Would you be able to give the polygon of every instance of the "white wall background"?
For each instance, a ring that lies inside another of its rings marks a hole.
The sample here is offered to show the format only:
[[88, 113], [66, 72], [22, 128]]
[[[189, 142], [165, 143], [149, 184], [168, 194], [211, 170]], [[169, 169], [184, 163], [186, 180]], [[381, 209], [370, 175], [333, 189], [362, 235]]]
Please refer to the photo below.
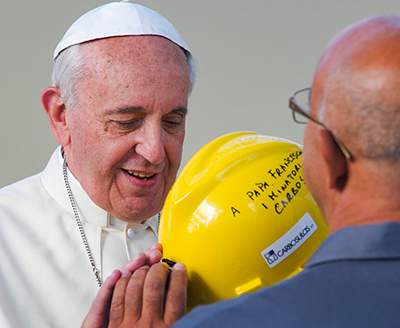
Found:
[[[400, 2], [393, 0], [337, 0], [333, 1], [315, 0], [138, 0], [137, 2], [156, 10], [175, 25], [201, 64], [198, 80], [189, 103], [189, 112], [183, 161], [182, 166], [203, 145], [214, 138], [227, 133], [242, 130], [249, 130], [302, 142], [303, 127], [294, 123], [287, 105], [289, 96], [296, 90], [310, 85], [318, 58], [329, 40], [342, 28], [360, 19], [377, 14], [400, 14]], [[0, 187], [41, 171], [46, 164], [56, 145], [40, 102], [40, 91], [50, 83], [51, 78], [53, 50], [71, 23], [85, 12], [108, 1], [102, 0], [44, 0], [24, 1], [0, 0]]]

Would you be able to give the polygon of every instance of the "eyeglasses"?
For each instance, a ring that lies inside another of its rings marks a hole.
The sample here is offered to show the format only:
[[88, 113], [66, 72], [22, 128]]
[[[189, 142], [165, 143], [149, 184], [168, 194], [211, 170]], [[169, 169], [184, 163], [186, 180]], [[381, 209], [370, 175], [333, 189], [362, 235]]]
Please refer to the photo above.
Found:
[[305, 108], [300, 102], [299, 98], [307, 96], [306, 101], [309, 103], [311, 88], [305, 88], [295, 92], [292, 97], [289, 98], [289, 106], [292, 110], [293, 118], [295, 122], [302, 124], [307, 124], [308, 119], [321, 126], [326, 129], [341, 151], [344, 156], [348, 161], [354, 159], [343, 143], [333, 133], [326, 125], [311, 114]]

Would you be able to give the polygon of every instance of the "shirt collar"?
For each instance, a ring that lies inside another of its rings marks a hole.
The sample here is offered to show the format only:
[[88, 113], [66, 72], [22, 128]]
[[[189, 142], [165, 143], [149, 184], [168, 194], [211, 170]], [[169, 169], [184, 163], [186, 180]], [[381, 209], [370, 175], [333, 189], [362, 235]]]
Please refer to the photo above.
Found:
[[308, 268], [321, 264], [334, 261], [353, 260], [369, 260], [400, 259], [400, 223], [394, 222], [385, 222], [387, 223], [355, 226], [347, 227], [336, 232], [329, 236], [320, 246], [307, 263], [305, 267]]

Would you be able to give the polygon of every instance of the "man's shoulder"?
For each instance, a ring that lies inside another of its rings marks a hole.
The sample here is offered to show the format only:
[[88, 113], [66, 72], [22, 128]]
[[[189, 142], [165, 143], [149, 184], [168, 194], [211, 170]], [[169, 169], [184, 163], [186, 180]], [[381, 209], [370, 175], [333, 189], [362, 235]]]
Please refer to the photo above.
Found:
[[39, 188], [41, 188], [40, 173], [31, 176], [23, 179], [13, 183], [0, 189], [0, 203], [3, 200], [10, 199], [23, 198], [28, 197], [28, 198], [33, 196], [33, 192]]
[[[175, 328], [214, 327], [224, 326], [235, 327], [263, 327], [267, 325], [282, 327], [297, 327], [356, 326], [364, 324], [368, 326], [378, 326], [383, 317], [387, 318], [387, 327], [395, 327], [394, 323], [400, 321], [400, 315], [396, 300], [400, 291], [397, 274], [400, 270], [400, 258], [368, 258], [348, 259], [344, 258], [321, 263], [305, 270], [297, 275], [273, 286], [264, 288], [255, 293], [247, 294], [231, 300], [219, 302], [209, 306], [200, 307], [192, 311], [177, 324]], [[380, 311], [369, 311], [372, 307]], [[349, 307], [355, 310], [348, 311]]]
[[41, 173], [21, 180], [0, 189], [0, 223], [3, 228], [6, 228], [8, 223], [13, 224], [16, 222], [22, 222], [27, 223], [26, 219], [38, 214], [41, 213], [43, 208], [47, 207], [48, 204], [53, 202], [50, 196], [44, 187], [40, 179]]
[[48, 172], [48, 165], [43, 171], [13, 183], [0, 189], [0, 223], [4, 224], [7, 220], [7, 218], [15, 220], [18, 217], [24, 217], [33, 215], [54, 203], [53, 199], [43, 182], [47, 170]]
[[45, 191], [45, 188], [43, 184], [43, 176], [50, 171], [54, 170], [49, 166], [54, 166], [54, 162], [57, 160], [55, 155], [58, 148], [54, 152], [49, 161], [45, 169], [38, 173], [13, 183], [0, 189], [0, 206], [6, 205], [8, 201], [21, 201], [25, 199], [33, 199], [38, 196], [42, 196]]
[[[37, 223], [42, 224], [45, 218], [43, 210], [49, 206], [46, 204], [53, 203], [43, 186], [40, 179], [40, 174], [38, 174], [19, 181], [0, 189], [0, 237], [5, 244], [9, 240], [15, 240], [21, 236], [22, 238], [26, 238], [25, 232], [29, 230]], [[13, 235], [12, 239], [8, 238]]]

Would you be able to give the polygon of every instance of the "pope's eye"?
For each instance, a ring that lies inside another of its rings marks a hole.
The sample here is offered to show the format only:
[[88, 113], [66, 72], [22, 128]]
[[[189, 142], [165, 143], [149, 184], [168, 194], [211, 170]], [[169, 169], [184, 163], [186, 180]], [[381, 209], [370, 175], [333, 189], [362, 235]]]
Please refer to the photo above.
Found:
[[136, 122], [138, 121], [125, 121], [127, 122], [123, 121], [118, 121], [120, 122], [115, 122], [118, 124], [122, 126], [130, 126], [138, 123]]
[[118, 121], [114, 121], [114, 123], [119, 129], [126, 130], [131, 130], [140, 127], [141, 121], [136, 119], [135, 120], [131, 120], [123, 121], [124, 120]]
[[174, 117], [170, 118], [165, 118], [163, 121], [163, 125], [166, 130], [174, 131], [180, 129], [183, 123], [183, 118], [181, 117]]
[[164, 122], [168, 124], [174, 125], [178, 125], [181, 124], [181, 121], [179, 120], [180, 121], [176, 120], [165, 120]]

